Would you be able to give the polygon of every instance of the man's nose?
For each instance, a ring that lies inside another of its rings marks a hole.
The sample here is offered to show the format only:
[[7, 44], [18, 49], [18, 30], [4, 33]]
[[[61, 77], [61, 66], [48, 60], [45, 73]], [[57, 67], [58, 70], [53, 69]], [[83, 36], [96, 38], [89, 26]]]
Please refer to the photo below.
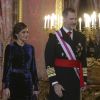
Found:
[[73, 20], [73, 24], [76, 24], [76, 20]]
[[73, 19], [73, 22], [76, 22], [76, 19]]

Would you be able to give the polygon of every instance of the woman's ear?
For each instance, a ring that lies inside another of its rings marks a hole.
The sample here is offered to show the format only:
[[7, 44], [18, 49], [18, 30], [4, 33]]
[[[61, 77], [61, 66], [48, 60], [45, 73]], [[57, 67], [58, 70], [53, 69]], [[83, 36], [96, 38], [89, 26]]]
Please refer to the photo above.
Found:
[[15, 35], [18, 39], [18, 34], [16, 34]]

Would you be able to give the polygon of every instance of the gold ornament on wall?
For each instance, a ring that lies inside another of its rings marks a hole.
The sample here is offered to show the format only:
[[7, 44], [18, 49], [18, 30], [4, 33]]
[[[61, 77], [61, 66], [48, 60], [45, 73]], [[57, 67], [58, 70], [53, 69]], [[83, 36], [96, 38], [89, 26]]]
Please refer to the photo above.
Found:
[[22, 22], [22, 12], [23, 4], [23, 0], [19, 0], [18, 3], [19, 1], [18, 13], [18, 21], [21, 22]]

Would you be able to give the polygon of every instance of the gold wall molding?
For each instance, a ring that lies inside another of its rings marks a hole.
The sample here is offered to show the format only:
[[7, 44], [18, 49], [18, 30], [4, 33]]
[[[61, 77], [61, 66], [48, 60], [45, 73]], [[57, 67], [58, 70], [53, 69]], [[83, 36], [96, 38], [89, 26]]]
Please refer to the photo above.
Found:
[[22, 22], [23, 12], [22, 14], [23, 8], [23, 0], [19, 0], [18, 3], [19, 7], [18, 5], [18, 21], [21, 22]]
[[57, 16], [57, 25], [56, 29], [58, 29], [62, 26], [61, 25], [59, 21], [59, 16], [62, 16], [63, 6], [64, 8], [63, 4], [64, 6], [64, 0], [56, 0], [56, 7], [55, 12]]

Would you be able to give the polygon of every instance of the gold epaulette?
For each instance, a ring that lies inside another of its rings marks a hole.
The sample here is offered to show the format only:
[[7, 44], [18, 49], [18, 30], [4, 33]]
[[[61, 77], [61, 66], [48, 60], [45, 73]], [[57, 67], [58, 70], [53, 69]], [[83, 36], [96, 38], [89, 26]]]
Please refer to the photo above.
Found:
[[47, 67], [47, 74], [49, 78], [53, 76], [57, 76], [56, 75], [54, 67], [48, 66]]

